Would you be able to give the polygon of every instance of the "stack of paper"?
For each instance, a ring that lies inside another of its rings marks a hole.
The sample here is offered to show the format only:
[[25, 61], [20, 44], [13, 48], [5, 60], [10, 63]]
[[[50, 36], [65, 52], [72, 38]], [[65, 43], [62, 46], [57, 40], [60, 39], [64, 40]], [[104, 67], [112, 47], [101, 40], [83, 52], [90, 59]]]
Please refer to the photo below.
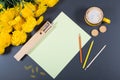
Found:
[[52, 30], [50, 30], [49, 34], [47, 34], [41, 42], [28, 54], [31, 58], [47, 72], [51, 77], [55, 78], [66, 66], [74, 57], [78, 52], [79, 50], [79, 46], [78, 37], [80, 33], [82, 40], [82, 47], [86, 44], [91, 37], [81, 28], [75, 23], [66, 15], [62, 12], [61, 12], [53, 22], [53, 26]]

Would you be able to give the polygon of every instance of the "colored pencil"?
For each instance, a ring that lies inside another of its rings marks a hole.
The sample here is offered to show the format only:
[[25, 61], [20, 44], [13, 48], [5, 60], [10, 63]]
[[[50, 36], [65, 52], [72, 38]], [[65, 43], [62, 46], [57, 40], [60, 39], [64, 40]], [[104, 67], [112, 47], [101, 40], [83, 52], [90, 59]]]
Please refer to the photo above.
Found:
[[87, 66], [85, 69], [85, 70], [90, 67], [90, 66], [101, 53], [106, 47], [106, 45], [103, 46], [103, 47], [92, 60]]
[[94, 43], [94, 40], [93, 40], [90, 45], [89, 50], [88, 48], [88, 53], [87, 54], [82, 68], [84, 69], [88, 60], [90, 54]]
[[82, 57], [82, 43], [80, 33], [78, 38], [79, 40], [79, 47], [80, 53], [79, 51], [80, 55], [80, 62], [82, 63], [83, 62]]

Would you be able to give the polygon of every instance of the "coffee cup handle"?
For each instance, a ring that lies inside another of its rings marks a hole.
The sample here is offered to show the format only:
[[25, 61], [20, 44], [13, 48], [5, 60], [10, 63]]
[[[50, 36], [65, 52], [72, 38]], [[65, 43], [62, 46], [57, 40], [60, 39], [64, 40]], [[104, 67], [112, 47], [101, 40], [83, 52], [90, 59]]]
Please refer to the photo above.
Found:
[[108, 24], [112, 23], [111, 22], [111, 20], [105, 17], [103, 18], [103, 22], [104, 22]]

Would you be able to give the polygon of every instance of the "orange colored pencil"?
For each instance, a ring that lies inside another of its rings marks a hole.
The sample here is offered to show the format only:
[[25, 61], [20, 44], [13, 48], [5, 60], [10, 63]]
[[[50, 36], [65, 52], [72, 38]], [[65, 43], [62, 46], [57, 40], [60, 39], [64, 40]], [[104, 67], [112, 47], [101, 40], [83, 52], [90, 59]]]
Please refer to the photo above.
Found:
[[82, 43], [80, 33], [78, 39], [79, 40], [79, 44], [80, 54], [80, 62], [82, 63], [83, 62], [82, 57]]

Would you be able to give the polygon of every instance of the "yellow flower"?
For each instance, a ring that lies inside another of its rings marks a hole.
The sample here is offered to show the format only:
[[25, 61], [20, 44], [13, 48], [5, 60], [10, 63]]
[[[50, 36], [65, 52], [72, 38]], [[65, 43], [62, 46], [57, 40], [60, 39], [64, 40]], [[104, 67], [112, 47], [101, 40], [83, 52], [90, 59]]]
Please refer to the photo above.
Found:
[[38, 7], [38, 8], [35, 12], [35, 17], [39, 17], [40, 16], [44, 13], [46, 12], [47, 8], [47, 6], [43, 5], [40, 4]]
[[48, 7], [52, 7], [56, 5], [57, 4], [59, 0], [45, 0]]
[[4, 54], [5, 50], [5, 48], [0, 47], [0, 55]]
[[8, 22], [10, 26], [11, 25], [12, 26], [16, 24], [22, 20], [23, 19], [19, 16], [16, 16], [15, 19], [12, 20]]
[[12, 26], [16, 24], [16, 21], [14, 20], [12, 20], [7, 23], [11, 26]]
[[6, 10], [4, 10], [0, 16], [0, 21], [5, 22], [7, 22], [11, 20], [15, 17], [16, 12], [15, 12], [14, 8], [9, 8]]
[[32, 31], [37, 24], [37, 22], [35, 18], [31, 16], [27, 18], [26, 17], [26, 22], [22, 25], [22, 29], [23, 31], [28, 33]]
[[14, 20], [15, 20], [16, 23], [21, 22], [19, 21], [23, 21], [23, 18], [19, 15], [20, 16], [16, 16]]
[[0, 22], [0, 32], [4, 32], [9, 33], [12, 31], [12, 27], [6, 22]]
[[22, 24], [23, 24], [25, 20], [20, 16], [17, 16], [14, 20], [7, 22], [10, 24], [8, 25], [14, 26], [12, 27], [16, 30], [22, 30]]
[[35, 26], [40, 24], [43, 21], [44, 17], [42, 16], [41, 15], [46, 12], [46, 11], [48, 7], [52, 7], [57, 4], [59, 0], [34, 0], [34, 3], [30, 2], [27, 2], [24, 0], [21, 1], [23, 2], [17, 3], [17, 5], [11, 8], [9, 8], [5, 9], [3, 4], [1, 2], [0, 4], [0, 8], [2, 11], [0, 13], [0, 54], [3, 54], [5, 52], [5, 48], [9, 46], [10, 46], [10, 44], [14, 45], [15, 46], [19, 46], [21, 44], [25, 43], [25, 42], [27, 38], [27, 33], [32, 32], [35, 27]]
[[42, 16], [41, 15], [37, 21], [37, 25], [38, 25], [43, 21], [44, 17]]
[[23, 6], [21, 2], [20, 4], [18, 4], [14, 7], [15, 13], [16, 15], [15, 16], [21, 15], [20, 14], [20, 10], [21, 11]]
[[[27, 2], [24, 6], [24, 8], [22, 9], [20, 14], [25, 18], [26, 18], [30, 16], [34, 16], [34, 13], [33, 12], [35, 11], [35, 7], [28, 3]], [[33, 8], [33, 9], [32, 10], [32, 8]]]
[[20, 30], [21, 31], [22, 30], [22, 26], [24, 22], [23, 18], [22, 20], [18, 22], [18, 23], [13, 26], [14, 29], [16, 30]]
[[36, 10], [36, 6], [38, 5], [33, 4], [30, 2], [26, 2], [24, 5], [29, 8], [34, 12]]
[[1, 5], [0, 3], [0, 9], [4, 8], [3, 7], [2, 3]]
[[9, 46], [11, 43], [11, 35], [10, 34], [5, 32], [1, 32], [0, 35], [0, 46], [1, 48], [5, 48]]
[[16, 46], [20, 46], [19, 45], [24, 43], [25, 42], [27, 38], [27, 34], [25, 32], [21, 31], [14, 31], [12, 34], [12, 45]]

